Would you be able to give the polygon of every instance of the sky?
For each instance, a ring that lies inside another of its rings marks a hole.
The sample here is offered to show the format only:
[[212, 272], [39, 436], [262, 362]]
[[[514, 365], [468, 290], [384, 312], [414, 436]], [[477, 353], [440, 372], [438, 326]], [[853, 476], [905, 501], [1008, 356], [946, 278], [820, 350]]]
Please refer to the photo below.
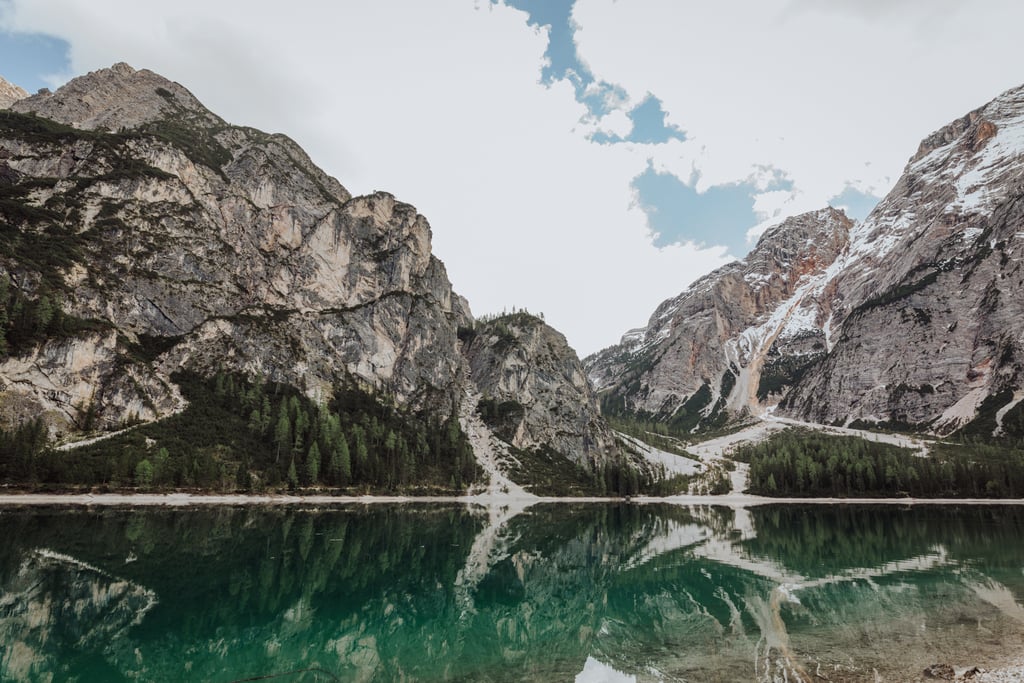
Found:
[[432, 225], [434, 253], [444, 261], [456, 291], [468, 298], [475, 315], [526, 307], [563, 332], [581, 357], [616, 342], [626, 330], [643, 326], [659, 302], [680, 293], [696, 278], [748, 252], [764, 229], [792, 215], [833, 204], [862, 220], [892, 185], [924, 136], [1024, 81], [1024, 52], [1019, 49], [1018, 27], [1024, 24], [1024, 4], [1016, 0], [721, 0], [699, 3], [674, 0], [307, 0], [177, 0], [0, 0], [0, 75], [31, 92], [120, 61], [159, 73], [186, 86], [213, 111], [232, 123], [288, 134], [355, 195], [385, 189], [418, 209]]

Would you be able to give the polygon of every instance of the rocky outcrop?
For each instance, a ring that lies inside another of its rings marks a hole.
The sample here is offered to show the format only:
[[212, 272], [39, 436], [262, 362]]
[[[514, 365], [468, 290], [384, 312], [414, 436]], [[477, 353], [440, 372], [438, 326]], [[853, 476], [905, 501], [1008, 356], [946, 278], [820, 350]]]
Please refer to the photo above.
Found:
[[225, 122], [208, 110], [184, 87], [148, 70], [137, 70], [123, 62], [74, 79], [55, 92], [44, 90], [13, 105], [11, 110], [22, 113], [32, 113], [45, 118], [88, 130], [124, 131], [137, 129], [147, 124], [188, 116], [195, 126], [226, 127]]
[[[520, 448], [549, 447], [578, 465], [600, 465], [619, 453], [575, 355], [561, 335], [537, 320], [510, 322], [512, 341], [491, 343], [492, 324], [481, 325], [474, 343], [460, 344], [458, 332], [474, 329], [468, 301], [454, 293], [443, 264], [431, 254], [431, 226], [414, 208], [383, 192], [357, 198], [317, 167], [288, 137], [230, 125], [206, 109], [187, 89], [152, 72], [120, 64], [72, 80], [62, 88], [18, 100], [0, 119], [0, 290], [17, 293], [21, 334], [15, 345], [0, 344], [0, 428], [43, 415], [53, 435], [109, 428], [162, 418], [186, 406], [173, 377], [180, 370], [204, 376], [231, 371], [297, 387], [313, 400], [327, 400], [339, 384], [355, 384], [417, 418], [458, 416], [478, 447], [504, 452], [475, 413], [479, 398], [518, 405], [523, 413], [504, 443]], [[495, 459], [477, 455], [491, 466], [492, 488], [510, 488]], [[60, 324], [52, 323], [52, 309], [60, 311]]]
[[16, 102], [27, 97], [28, 93], [20, 87], [11, 83], [0, 77], [0, 109], [4, 109], [9, 107]]
[[613, 434], [602, 417], [597, 402], [580, 361], [563, 336], [538, 318], [527, 313], [514, 313], [478, 322], [473, 329], [464, 331], [464, 352], [469, 363], [471, 381], [481, 396], [480, 413], [499, 438], [519, 449], [549, 447], [579, 465], [594, 466], [618, 451]]
[[663, 303], [653, 314], [647, 327], [627, 333], [620, 343], [586, 359], [586, 368], [608, 411], [648, 414], [689, 430], [720, 422], [730, 415], [759, 412], [764, 402], [773, 402], [800, 371], [823, 354], [827, 341], [826, 324], [831, 314], [828, 300], [821, 297], [814, 284], [845, 248], [852, 223], [840, 210], [827, 209], [791, 218], [766, 232], [747, 258], [724, 266], [697, 281], [681, 295]]
[[828, 286], [832, 295], [834, 344], [827, 358], [806, 375], [781, 406], [788, 414], [823, 422], [878, 422], [948, 433], [978, 418], [986, 422], [979, 434], [998, 432], [998, 420], [1019, 400], [1024, 364], [1024, 304], [1016, 294], [1024, 283], [1021, 262], [1024, 215], [1024, 88], [1017, 88], [927, 137], [892, 191], [854, 232]]
[[974, 422], [976, 434], [1001, 434], [1003, 418], [1020, 414], [1024, 360], [1024, 309], [1015, 293], [1024, 283], [1021, 260], [1024, 213], [1024, 88], [1017, 88], [927, 137], [890, 193], [864, 222], [855, 225], [831, 210], [792, 219], [765, 234], [748, 258], [712, 273], [657, 309], [647, 328], [627, 333], [620, 344], [586, 360], [589, 374], [603, 394], [605, 409], [646, 413], [691, 429], [724, 414], [752, 411], [782, 398], [779, 412], [813, 422], [850, 424], [858, 421], [947, 433]]
[[455, 333], [469, 308], [453, 294], [443, 264], [431, 254], [431, 227], [412, 207], [385, 193], [354, 198], [288, 138], [228, 125], [204, 108], [186, 89], [155, 74], [121, 64], [77, 78], [53, 93], [41, 93], [18, 102], [0, 125], [0, 173], [6, 235], [0, 265], [25, 295], [61, 299], [66, 313], [106, 331], [65, 335], [0, 365], [6, 404], [31, 404], [57, 418], [56, 429], [74, 429], [90, 405], [98, 426], [116, 425], [129, 417], [153, 420], [181, 406], [170, 376], [175, 370], [236, 370], [295, 385], [312, 397], [325, 397], [345, 377], [392, 396], [399, 405], [449, 412], [457, 404], [463, 367]]

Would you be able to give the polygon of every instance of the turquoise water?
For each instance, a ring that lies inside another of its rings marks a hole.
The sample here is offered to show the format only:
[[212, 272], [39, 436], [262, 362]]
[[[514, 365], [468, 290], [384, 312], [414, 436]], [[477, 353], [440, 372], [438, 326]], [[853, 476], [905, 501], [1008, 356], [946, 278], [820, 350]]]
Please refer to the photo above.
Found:
[[991, 666], [1024, 653], [1024, 509], [1008, 506], [835, 507], [778, 505], [746, 509], [616, 504], [541, 504], [516, 513], [455, 505], [405, 504], [326, 508], [76, 509], [0, 508], [0, 676], [3, 680], [148, 681], [293, 681], [763, 681], [773, 680], [890, 681], [912, 680], [932, 663]]

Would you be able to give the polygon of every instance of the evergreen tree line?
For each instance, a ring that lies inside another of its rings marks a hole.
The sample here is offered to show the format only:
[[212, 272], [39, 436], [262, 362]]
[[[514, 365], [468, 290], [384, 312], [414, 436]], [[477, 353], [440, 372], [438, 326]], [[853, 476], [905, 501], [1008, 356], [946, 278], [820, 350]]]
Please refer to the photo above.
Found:
[[627, 414], [605, 416], [610, 426], [615, 430], [640, 440], [649, 445], [661, 450], [695, 460], [699, 460], [694, 455], [686, 451], [681, 436], [673, 433], [665, 422], [648, 419], [639, 416]]
[[514, 459], [508, 463], [508, 474], [511, 479], [537, 495], [554, 496], [630, 496], [643, 494], [655, 496], [674, 495], [687, 490], [691, 477], [680, 475], [668, 476], [663, 466], [642, 468], [637, 461], [641, 457], [620, 442], [620, 452], [608, 458], [577, 464], [561, 453], [547, 446], [525, 449], [509, 448]]
[[758, 444], [741, 446], [733, 456], [737, 460], [750, 463], [749, 491], [753, 493], [772, 496], [958, 497], [1016, 497], [1024, 495], [1024, 451], [1001, 449], [989, 453], [967, 450], [960, 452], [945, 450], [926, 457], [915, 455], [907, 449], [854, 437], [820, 434], [804, 430], [786, 430]]
[[[182, 374], [174, 378], [191, 404], [184, 412], [95, 444], [63, 452], [54, 451], [39, 441], [31, 424], [9, 433], [0, 431], [0, 477], [13, 483], [131, 486], [149, 489], [191, 488], [244, 491], [312, 487], [393, 491], [421, 487], [460, 491], [475, 481], [479, 473], [471, 447], [456, 418], [439, 421], [436, 417], [399, 410], [357, 387], [338, 388], [331, 401], [318, 405], [290, 386], [222, 373], [208, 379]], [[2, 449], [7, 442], [18, 442], [9, 452]], [[33, 450], [21, 447], [24, 443], [33, 443]]]
[[35, 344], [50, 338], [67, 336], [87, 328], [96, 328], [100, 323], [85, 320], [66, 314], [62, 308], [60, 297], [51, 291], [41, 290], [36, 298], [28, 296], [17, 287], [13, 286], [8, 274], [0, 274], [0, 359], [19, 354]]
[[8, 430], [0, 429], [0, 481], [30, 481], [34, 473], [34, 464], [49, 447], [48, 431], [43, 420], [38, 417], [24, 422]]

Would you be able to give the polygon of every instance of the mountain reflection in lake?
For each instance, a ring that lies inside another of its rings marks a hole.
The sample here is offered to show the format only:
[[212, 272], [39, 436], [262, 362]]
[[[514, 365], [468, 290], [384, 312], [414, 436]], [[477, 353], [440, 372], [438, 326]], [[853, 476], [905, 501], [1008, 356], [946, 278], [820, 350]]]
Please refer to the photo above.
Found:
[[458, 505], [355, 505], [319, 510], [266, 508], [138, 509], [0, 509], [0, 635], [2, 680], [66, 680], [229, 681], [289, 672], [275, 681], [527, 681], [630, 680], [644, 681], [911, 680], [931, 663], [990, 666], [1024, 652], [1024, 509], [1010, 506], [837, 507], [780, 505], [742, 509], [616, 504], [546, 504], [515, 512]]

